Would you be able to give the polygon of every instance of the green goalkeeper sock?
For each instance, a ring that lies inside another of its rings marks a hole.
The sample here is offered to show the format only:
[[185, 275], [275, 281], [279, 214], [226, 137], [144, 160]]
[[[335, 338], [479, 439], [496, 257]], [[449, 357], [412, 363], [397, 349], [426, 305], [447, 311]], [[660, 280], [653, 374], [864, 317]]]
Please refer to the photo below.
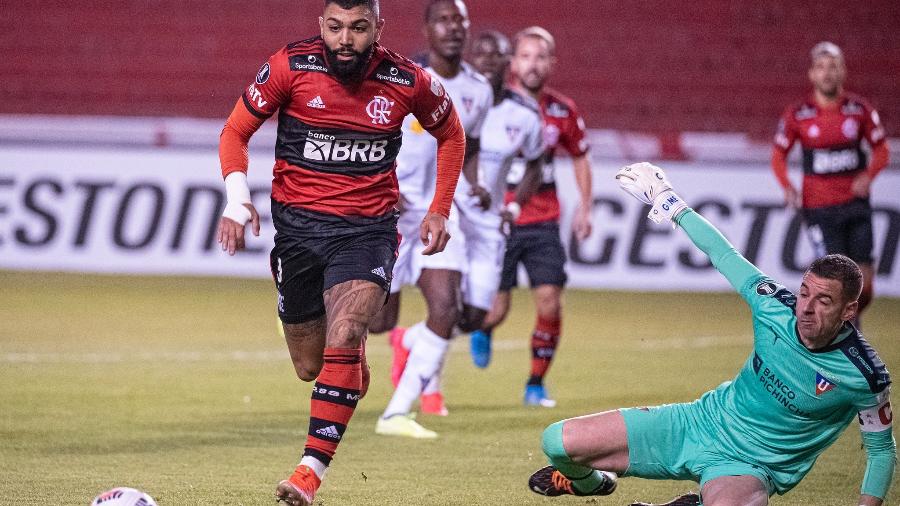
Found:
[[573, 486], [582, 493], [590, 493], [606, 481], [604, 475], [595, 469], [573, 462], [566, 452], [563, 445], [563, 421], [549, 425], [543, 433], [542, 440], [543, 450], [551, 465], [573, 482]]

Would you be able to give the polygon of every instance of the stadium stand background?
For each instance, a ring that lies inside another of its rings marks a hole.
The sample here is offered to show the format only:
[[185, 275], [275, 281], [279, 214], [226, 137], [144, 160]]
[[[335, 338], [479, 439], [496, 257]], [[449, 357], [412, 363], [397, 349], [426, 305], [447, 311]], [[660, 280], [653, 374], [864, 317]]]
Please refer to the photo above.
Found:
[[[900, 97], [895, 87], [900, 70], [899, 3], [888, 0], [860, 2], [728, 2], [705, 0], [689, 3], [654, 0], [639, 2], [579, 1], [507, 2], [470, 0], [473, 32], [492, 27], [510, 34], [527, 25], [542, 24], [557, 36], [560, 64], [552, 84], [577, 100], [591, 128], [653, 132], [659, 134], [692, 131], [744, 132], [762, 140], [770, 135], [783, 108], [806, 92], [807, 50], [818, 40], [833, 40], [846, 51], [849, 70], [848, 88], [870, 98], [881, 112], [890, 136], [900, 136]], [[15, 2], [5, 5], [0, 20], [0, 48], [5, 60], [0, 67], [0, 114], [52, 114], [224, 118], [266, 57], [284, 44], [317, 33], [316, 18], [321, 11], [321, 1], [276, 0], [261, 2], [171, 0], [60, 2]], [[383, 43], [408, 55], [420, 51], [423, 2], [414, 0], [383, 0], [382, 7], [387, 23]]]

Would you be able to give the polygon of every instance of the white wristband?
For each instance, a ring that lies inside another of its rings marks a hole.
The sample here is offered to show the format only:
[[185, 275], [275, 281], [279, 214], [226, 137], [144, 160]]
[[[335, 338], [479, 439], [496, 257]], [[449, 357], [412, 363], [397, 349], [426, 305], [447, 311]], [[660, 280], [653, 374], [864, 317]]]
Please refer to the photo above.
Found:
[[246, 173], [239, 171], [228, 174], [225, 179], [226, 193], [226, 205], [222, 215], [244, 226], [251, 218], [250, 210], [243, 204], [251, 204], [250, 193]]
[[242, 204], [247, 203], [251, 203], [251, 199], [246, 172], [236, 171], [231, 173], [225, 177], [226, 195], [227, 201]]
[[517, 202], [513, 201], [505, 204], [505, 210], [511, 214], [513, 221], [517, 220], [521, 213], [521, 206]]
[[656, 223], [661, 223], [665, 221], [671, 222], [674, 229], [676, 226], [674, 219], [680, 212], [688, 208], [687, 204], [672, 190], [665, 190], [656, 197], [648, 217]]

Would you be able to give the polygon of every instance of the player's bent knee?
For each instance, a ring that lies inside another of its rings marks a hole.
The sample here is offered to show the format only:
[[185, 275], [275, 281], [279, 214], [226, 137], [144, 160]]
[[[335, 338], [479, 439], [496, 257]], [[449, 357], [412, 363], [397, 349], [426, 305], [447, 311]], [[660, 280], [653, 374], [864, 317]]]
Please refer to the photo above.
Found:
[[334, 348], [358, 348], [361, 344], [362, 338], [367, 334], [367, 327], [365, 323], [359, 321], [355, 321], [348, 318], [337, 322], [331, 322], [329, 331], [326, 338], [326, 346]]
[[369, 326], [369, 333], [382, 333], [387, 332], [395, 327], [397, 322], [395, 318], [393, 321], [381, 320], [376, 319], [371, 322]]
[[312, 366], [305, 364], [300, 364], [294, 363], [295, 371], [297, 376], [301, 381], [308, 382], [314, 381], [318, 376], [321, 371], [322, 365], [320, 364], [317, 366]]
[[542, 447], [543, 451], [552, 464], [558, 467], [557, 462], [571, 462], [571, 458], [567, 454], [563, 445], [563, 426], [566, 421], [559, 421], [550, 425], [543, 431], [542, 438]]

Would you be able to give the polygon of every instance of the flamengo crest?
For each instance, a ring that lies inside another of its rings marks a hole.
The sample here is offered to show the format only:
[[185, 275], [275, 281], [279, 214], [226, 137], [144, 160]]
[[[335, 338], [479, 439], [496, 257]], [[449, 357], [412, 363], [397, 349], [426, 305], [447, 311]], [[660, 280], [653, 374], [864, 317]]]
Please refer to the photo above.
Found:
[[389, 123], [390, 121], [389, 117], [391, 112], [391, 108], [394, 104], [394, 102], [383, 96], [375, 96], [366, 106], [366, 114], [372, 119], [372, 123], [385, 125]]

